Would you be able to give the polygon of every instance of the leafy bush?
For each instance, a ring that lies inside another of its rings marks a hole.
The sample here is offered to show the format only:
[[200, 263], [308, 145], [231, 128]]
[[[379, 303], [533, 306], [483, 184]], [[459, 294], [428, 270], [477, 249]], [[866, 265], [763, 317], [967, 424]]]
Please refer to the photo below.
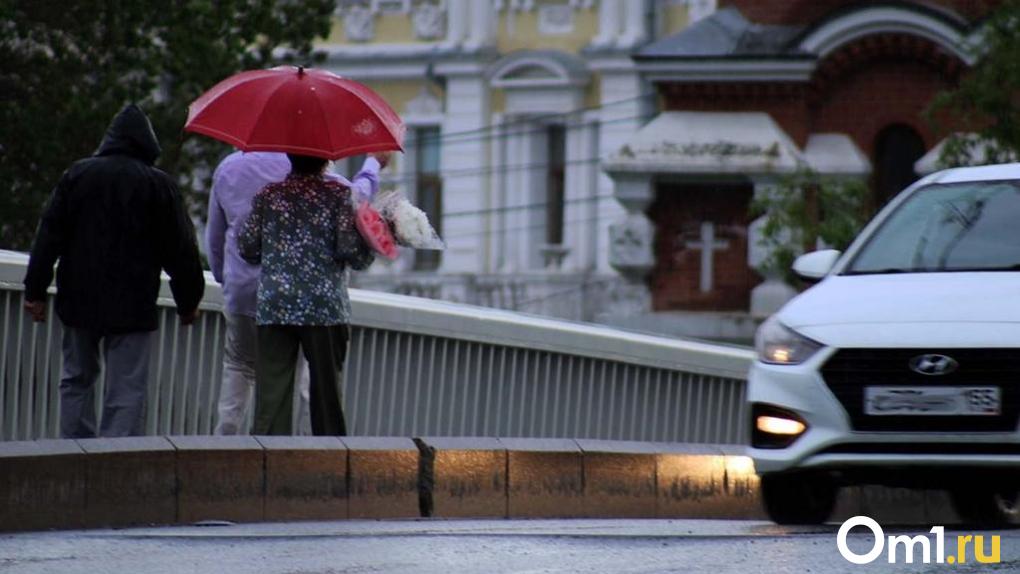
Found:
[[944, 167], [1008, 162], [1020, 160], [1020, 56], [1020, 0], [1005, 0], [982, 24], [980, 30], [981, 42], [972, 48], [978, 60], [975, 66], [965, 74], [956, 88], [939, 94], [926, 111], [926, 116], [937, 131], [950, 134], [938, 162]]
[[816, 249], [819, 243], [835, 249], [845, 250], [868, 219], [868, 200], [870, 193], [866, 183], [860, 179], [843, 177], [823, 176], [806, 167], [778, 181], [777, 185], [757, 197], [752, 204], [752, 213], [756, 216], [766, 215], [760, 244], [769, 254], [758, 270], [764, 275], [781, 277], [791, 284], [796, 284], [791, 266], [795, 258], [802, 253]]

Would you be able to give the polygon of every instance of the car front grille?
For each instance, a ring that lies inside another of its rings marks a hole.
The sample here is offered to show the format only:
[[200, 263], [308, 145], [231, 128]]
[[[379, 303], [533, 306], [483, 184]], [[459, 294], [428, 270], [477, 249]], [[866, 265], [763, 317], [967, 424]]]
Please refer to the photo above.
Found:
[[[854, 430], [901, 432], [1003, 432], [1016, 430], [1020, 408], [1020, 349], [841, 349], [826, 362], [821, 371], [826, 384], [847, 411]], [[1001, 414], [978, 416], [869, 416], [864, 413], [864, 388], [874, 386], [998, 386], [1001, 393]], [[959, 366], [953, 373], [937, 376], [925, 376], [910, 370], [909, 363], [912, 358], [928, 353], [941, 354], [954, 358]]]

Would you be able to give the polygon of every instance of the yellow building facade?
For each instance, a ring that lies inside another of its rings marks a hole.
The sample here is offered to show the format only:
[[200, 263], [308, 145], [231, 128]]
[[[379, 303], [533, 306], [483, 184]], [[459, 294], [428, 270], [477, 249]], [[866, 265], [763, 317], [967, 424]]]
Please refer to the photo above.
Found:
[[[647, 43], [676, 33], [715, 11], [715, 0], [339, 0], [332, 32], [317, 48], [326, 54], [325, 67], [376, 89], [401, 115], [408, 127], [406, 151], [384, 175], [384, 185], [400, 190], [431, 215], [448, 245], [442, 254], [407, 251], [395, 263], [379, 263], [356, 280], [360, 286], [585, 320], [597, 319], [601, 313], [628, 313], [627, 306], [643, 305], [628, 293], [628, 284], [611, 264], [609, 225], [628, 214], [614, 194], [614, 184], [600, 169], [600, 160], [613, 152], [653, 116], [657, 108], [655, 92], [642, 78], [629, 55]], [[354, 160], [340, 163], [341, 171], [356, 168]]]

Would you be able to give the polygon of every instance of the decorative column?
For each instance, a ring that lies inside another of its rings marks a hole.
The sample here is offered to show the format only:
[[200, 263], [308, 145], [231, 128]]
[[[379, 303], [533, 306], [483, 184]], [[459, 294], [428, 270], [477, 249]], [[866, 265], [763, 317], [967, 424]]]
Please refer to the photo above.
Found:
[[450, 50], [459, 48], [466, 38], [468, 22], [469, 0], [447, 0], [447, 36], [441, 47]]
[[[598, 111], [600, 123], [598, 131], [599, 148], [598, 156], [603, 158], [616, 153], [647, 120], [649, 98], [642, 98], [642, 83], [632, 62], [628, 58], [624, 60], [611, 60], [613, 66], [601, 70], [600, 88], [602, 108]], [[613, 273], [613, 269], [609, 264], [609, 224], [619, 219], [625, 212], [615, 197], [616, 187], [612, 179], [603, 172], [598, 177], [598, 187], [596, 204], [598, 253], [597, 268], [600, 273]]]
[[587, 112], [578, 117], [569, 127], [568, 134], [566, 187], [564, 213], [564, 243], [570, 245], [570, 252], [566, 255], [565, 268], [574, 272], [589, 272], [594, 270], [597, 264], [598, 235], [597, 214], [599, 165], [589, 159], [599, 157], [598, 144], [598, 112]]
[[540, 249], [545, 240], [545, 228], [544, 223], [546, 215], [545, 199], [547, 152], [547, 139], [540, 123], [525, 123], [516, 125], [512, 129], [516, 130], [521, 152], [519, 157], [523, 160], [516, 164], [512, 163], [511, 168], [519, 172], [521, 179], [517, 188], [521, 203], [525, 208], [516, 210], [518, 221], [516, 236], [519, 247], [519, 269], [536, 270], [543, 268]]
[[489, 94], [485, 79], [479, 70], [452, 68], [446, 71], [441, 65], [436, 72], [446, 76], [446, 111], [442, 126], [443, 137], [440, 153], [444, 213], [455, 212], [456, 216], [444, 218], [447, 246], [443, 254], [440, 272], [444, 274], [473, 274], [487, 268], [488, 253], [482, 247], [486, 235], [485, 218], [488, 207], [490, 178], [486, 170], [489, 156], [489, 140], [484, 137], [444, 137], [448, 134], [468, 132], [482, 128], [489, 123]]
[[[492, 239], [492, 255], [491, 268], [484, 270], [488, 273], [509, 271], [509, 242], [506, 235], [509, 224], [508, 208], [509, 202], [508, 192], [509, 184], [509, 175], [505, 169], [493, 169], [490, 175], [493, 197], [492, 212], [488, 214], [488, 225]], [[509, 153], [506, 120], [503, 113], [493, 114], [492, 121], [494, 126], [490, 166], [507, 166]]]
[[613, 173], [612, 177], [615, 184], [615, 197], [626, 211], [626, 215], [609, 225], [609, 264], [625, 278], [626, 283], [618, 287], [610, 296], [609, 307], [603, 316], [631, 316], [651, 311], [651, 295], [644, 282], [647, 275], [655, 266], [654, 240], [654, 225], [645, 213], [655, 196], [650, 173]]
[[621, 18], [620, 0], [601, 0], [599, 7], [599, 23], [598, 34], [592, 41], [592, 47], [597, 48], [606, 48], [612, 46], [619, 34]]
[[648, 36], [646, 13], [646, 4], [645, 0], [627, 0], [624, 4], [624, 28], [623, 33], [619, 38], [616, 45], [621, 48], [629, 48], [634, 47], [644, 42]]
[[[491, 44], [495, 36], [493, 29], [494, 18], [493, 6], [491, 2], [484, 2], [474, 1], [470, 3], [470, 27], [468, 33], [468, 38], [463, 47], [469, 51], [474, 51]], [[465, 15], [464, 20], [469, 20]]]
[[526, 135], [521, 133], [535, 130], [521, 121], [520, 116], [509, 114], [504, 117], [507, 124], [502, 127], [506, 150], [501, 166], [506, 168], [497, 170], [505, 174], [505, 201], [501, 228], [505, 256], [500, 272], [511, 274], [528, 269], [527, 257], [530, 239], [528, 235], [530, 224], [527, 211], [530, 200], [530, 171], [521, 167], [531, 165], [530, 149]]

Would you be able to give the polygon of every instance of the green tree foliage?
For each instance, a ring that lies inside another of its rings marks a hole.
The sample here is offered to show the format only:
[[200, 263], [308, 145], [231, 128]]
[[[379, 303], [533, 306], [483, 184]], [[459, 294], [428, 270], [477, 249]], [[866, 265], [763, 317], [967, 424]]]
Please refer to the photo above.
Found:
[[196, 215], [204, 212], [203, 190], [217, 161], [230, 148], [202, 137], [182, 133], [188, 104], [217, 82], [240, 70], [262, 68], [289, 61], [308, 63], [320, 58], [311, 50], [315, 38], [328, 36], [336, 0], [79, 0], [0, 0], [0, 183], [0, 248], [28, 249], [41, 211], [60, 174], [74, 161], [94, 153], [112, 116], [127, 102], [138, 102], [150, 116], [164, 151], [157, 165], [177, 177]]
[[780, 180], [776, 186], [756, 198], [751, 207], [754, 216], [766, 215], [760, 244], [769, 254], [759, 270], [766, 276], [778, 276], [793, 284], [792, 263], [799, 254], [814, 250], [819, 241], [832, 248], [844, 251], [867, 221], [870, 192], [865, 182], [859, 179], [821, 176], [815, 171], [805, 168]]
[[971, 165], [980, 159], [985, 163], [998, 163], [1020, 159], [1020, 0], [1005, 0], [986, 20], [979, 30], [980, 41], [974, 48], [979, 59], [975, 67], [963, 77], [957, 88], [940, 94], [928, 109], [927, 116], [940, 132], [976, 132], [977, 138], [951, 134], [939, 160], [945, 166]]

